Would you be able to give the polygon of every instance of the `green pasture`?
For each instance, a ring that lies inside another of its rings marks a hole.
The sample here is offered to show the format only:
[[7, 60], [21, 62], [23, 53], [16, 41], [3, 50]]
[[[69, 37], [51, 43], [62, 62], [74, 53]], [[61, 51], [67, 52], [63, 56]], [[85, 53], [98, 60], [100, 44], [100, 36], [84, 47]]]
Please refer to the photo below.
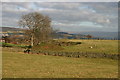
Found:
[[[118, 76], [118, 62], [119, 61], [110, 59], [92, 58], [73, 58], [65, 57], [55, 56], [45, 55], [29, 54], [25, 54], [21, 51], [24, 49], [18, 48], [8, 48], [4, 47], [6, 48], [2, 48], [2, 63], [3, 61], [2, 68], [2, 77], [5, 78], [117, 78]], [[94, 42], [98, 45], [101, 45], [101, 47], [99, 46], [96, 47], [100, 47], [102, 50], [103, 43], [104, 43], [105, 48], [106, 47], [110, 45], [112, 45], [117, 48], [115, 45], [117, 45], [117, 42], [113, 42], [113, 43], [108, 45], [109, 41], [99, 42], [101, 43], [97, 43], [98, 41]], [[87, 45], [91, 45], [92, 42], [86, 41], [81, 41], [84, 43], [76, 46]], [[72, 47], [66, 47], [66, 49], [71, 51]], [[83, 47], [82, 48], [79, 47], [81, 50]], [[78, 49], [77, 47], [76, 51]], [[75, 45], [74, 47], [76, 47]], [[108, 47], [107, 49], [109, 49]]]
[[79, 52], [86, 52], [101, 53], [114, 54], [118, 54], [118, 40], [66, 40], [69, 41], [77, 42], [81, 42], [83, 43], [78, 45], [72, 46], [65, 46], [64, 49], [65, 47], [64, 51]]
[[[49, 44], [43, 44], [45, 45], [41, 44], [39, 45], [41, 46], [37, 46], [33, 47], [33, 50], [39, 50], [37, 51], [42, 50], [48, 51], [63, 52], [74, 52], [89, 53], [98, 53], [113, 54], [118, 54], [118, 40], [79, 40], [65, 39], [59, 39], [61, 40], [57, 40], [55, 41], [64, 42], [81, 42], [81, 44], [66, 46], [60, 46], [53, 44], [55, 43]], [[46, 48], [47, 47], [49, 48]]]

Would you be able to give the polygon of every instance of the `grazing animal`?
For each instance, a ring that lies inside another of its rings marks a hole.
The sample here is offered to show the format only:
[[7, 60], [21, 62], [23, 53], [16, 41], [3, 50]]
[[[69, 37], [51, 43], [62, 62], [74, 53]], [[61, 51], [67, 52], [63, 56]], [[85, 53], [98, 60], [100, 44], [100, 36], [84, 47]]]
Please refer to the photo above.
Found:
[[28, 50], [24, 50], [24, 53], [28, 53], [29, 54], [30, 53], [30, 49], [26, 49]]
[[93, 48], [91, 45], [89, 48]]

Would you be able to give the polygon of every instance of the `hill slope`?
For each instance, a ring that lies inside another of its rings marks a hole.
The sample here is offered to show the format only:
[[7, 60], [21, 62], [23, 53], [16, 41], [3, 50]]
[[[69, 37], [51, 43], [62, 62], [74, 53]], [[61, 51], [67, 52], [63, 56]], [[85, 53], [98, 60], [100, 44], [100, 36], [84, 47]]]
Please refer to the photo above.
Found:
[[0, 29], [2, 32], [13, 31], [20, 31], [23, 30], [19, 28], [7, 27], [0, 27]]
[[89, 34], [95, 37], [106, 38], [107, 39], [114, 38], [118, 38], [118, 32], [81, 32], [80, 34], [88, 35]]

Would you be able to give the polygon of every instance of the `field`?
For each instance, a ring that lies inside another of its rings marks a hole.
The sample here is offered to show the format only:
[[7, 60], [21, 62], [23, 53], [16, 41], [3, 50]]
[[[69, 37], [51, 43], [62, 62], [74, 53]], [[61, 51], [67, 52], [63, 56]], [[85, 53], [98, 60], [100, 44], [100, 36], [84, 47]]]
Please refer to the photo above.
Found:
[[[76, 52], [88, 52], [99, 53], [114, 54], [118, 54], [118, 40], [77, 40], [73, 39], [75, 40], [60, 40], [63, 41], [78, 42], [79, 42], [83, 43], [78, 45], [72, 46], [67, 46], [63, 47], [66, 48], [62, 51]], [[90, 48], [91, 47], [93, 48]]]
[[[69, 40], [65, 39], [67, 40], [62, 39], [58, 41], [63, 42], [81, 42], [81, 44], [76, 45], [64, 46], [60, 46], [60, 47], [56, 45], [51, 44], [47, 45], [49, 44], [43, 46], [43, 49], [42, 49], [39, 47], [37, 48], [35, 47], [36, 50], [41, 50], [49, 51], [53, 51], [57, 52], [55, 51], [60, 52], [74, 52], [89, 53], [98, 53], [113, 54], [118, 54], [118, 40]], [[49, 47], [50, 48], [45, 48], [45, 47]], [[51, 46], [52, 45], [54, 46]], [[61, 49], [62, 48], [64, 49]]]
[[44, 53], [48, 55], [60, 56], [73, 57], [79, 58], [82, 57], [97, 58], [105, 58], [114, 59], [118, 59], [118, 40], [80, 40], [64, 39], [61, 39], [57, 40], [51, 43], [52, 42], [46, 43], [41, 43], [40, 45], [32, 47], [31, 53], [32, 51], [32, 53], [36, 53], [39, 54]]
[[2, 54], [3, 56], [3, 61], [2, 70], [3, 70], [2, 74], [3, 78], [117, 78], [118, 76], [118, 62], [119, 61], [110, 59], [92, 58], [74, 58], [55, 56], [46, 55], [28, 54], [24, 54], [20, 48], [2, 48], [3, 50]]

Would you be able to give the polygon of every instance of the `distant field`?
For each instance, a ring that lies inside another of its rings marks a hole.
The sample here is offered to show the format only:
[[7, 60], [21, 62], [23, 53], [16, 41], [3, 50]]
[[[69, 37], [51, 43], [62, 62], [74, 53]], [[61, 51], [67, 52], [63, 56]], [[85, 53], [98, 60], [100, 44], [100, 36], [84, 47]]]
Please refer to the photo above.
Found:
[[[3, 48], [3, 53], [2, 51], [3, 59], [3, 75], [2, 73], [3, 78], [117, 78], [118, 76], [118, 62], [119, 61], [110, 59], [90, 58], [72, 58], [56, 56], [41, 55], [33, 54], [22, 54], [24, 53], [19, 51], [21, 51], [21, 49], [13, 48]], [[112, 42], [112, 44], [108, 44], [112, 41], [106, 41], [98, 43], [97, 42], [99, 41], [93, 41], [98, 45], [101, 45], [103, 48], [102, 44], [106, 44], [103, 46], [113, 48], [109, 46], [117, 47], [116, 48], [118, 47], [114, 46], [118, 44], [116, 42]], [[81, 41], [85, 43], [82, 44], [77, 46], [86, 45], [92, 45], [92, 40], [91, 42], [87, 41]], [[70, 50], [71, 46], [70, 48], [67, 48]], [[80, 46], [79, 48], [81, 49]]]
[[[72, 46], [67, 46], [63, 47], [66, 48], [62, 51], [75, 52], [86, 52], [101, 53], [114, 54], [118, 54], [118, 40], [59, 40], [62, 41], [68, 41], [77, 42], [81, 42], [83, 43], [78, 45]], [[93, 48], [90, 48], [91, 47]]]

